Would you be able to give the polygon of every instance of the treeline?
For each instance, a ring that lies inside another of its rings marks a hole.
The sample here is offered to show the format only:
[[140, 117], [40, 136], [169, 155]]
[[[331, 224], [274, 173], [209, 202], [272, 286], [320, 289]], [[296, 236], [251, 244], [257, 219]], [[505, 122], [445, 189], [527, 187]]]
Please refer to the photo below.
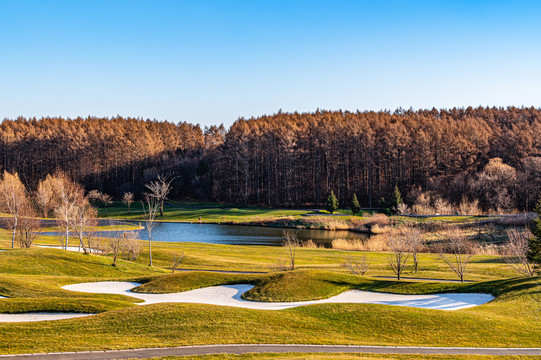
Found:
[[420, 197], [427, 198], [433, 203], [442, 199], [453, 204], [477, 200], [481, 208], [531, 209], [541, 188], [541, 110], [533, 108], [467, 108], [467, 109], [376, 112], [319, 111], [307, 114], [283, 113], [246, 120], [240, 119], [229, 130], [216, 162], [215, 196], [225, 201], [282, 206], [321, 205], [332, 190], [343, 204], [348, 203], [355, 192], [364, 207], [386, 206], [395, 185], [399, 187], [407, 202], [411, 205]]
[[281, 113], [257, 118], [237, 120], [227, 132], [222, 126], [202, 129], [198, 126], [185, 123], [177, 124], [121, 117], [113, 118], [60, 119], [56, 118], [4, 120], [0, 125], [1, 169], [19, 174], [23, 182], [32, 190], [47, 175], [61, 170], [88, 189], [99, 189], [119, 199], [124, 192], [131, 191], [138, 197], [144, 190], [144, 184], [162, 174], [173, 177], [171, 199], [191, 198], [273, 206], [322, 206], [331, 190], [344, 205], [356, 194], [362, 207], [385, 206], [397, 185], [410, 207], [419, 200], [428, 207], [440, 202], [457, 205], [466, 201], [475, 202], [483, 209], [531, 209], [541, 188], [541, 110], [533, 108], [479, 108], [468, 109], [372, 112], [317, 111], [313, 113]]
[[18, 174], [30, 190], [35, 190], [39, 181], [49, 174], [60, 172], [65, 173], [88, 190], [99, 189], [119, 199], [127, 191], [139, 194], [145, 190], [144, 185], [155, 178], [161, 173], [176, 173], [173, 197], [209, 197], [210, 168], [205, 161], [205, 151], [214, 147], [221, 142], [225, 133], [223, 126], [202, 129], [197, 125], [185, 123], [173, 124], [174, 123], [117, 117], [112, 119], [90, 117], [73, 119], [52, 118], [4, 120], [0, 125], [0, 149], [1, 169]]

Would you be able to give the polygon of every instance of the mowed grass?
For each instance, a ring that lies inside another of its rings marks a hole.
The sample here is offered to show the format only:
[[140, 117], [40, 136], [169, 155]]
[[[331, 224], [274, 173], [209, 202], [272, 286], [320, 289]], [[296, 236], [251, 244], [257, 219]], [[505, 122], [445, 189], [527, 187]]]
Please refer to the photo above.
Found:
[[[283, 247], [257, 246], [229, 245], [180, 242], [175, 243], [159, 242], [153, 242], [153, 260], [155, 265], [165, 268], [171, 267], [173, 256], [183, 253], [184, 259], [178, 268], [196, 270], [206, 269], [228, 271], [248, 271], [269, 272], [278, 260], [287, 260], [287, 249]], [[388, 265], [387, 254], [383, 252], [365, 252], [329, 249], [297, 248], [295, 263], [299, 269], [317, 269], [347, 272], [341, 265], [348, 258], [358, 259], [362, 256], [366, 256], [369, 264], [368, 276], [394, 276]], [[516, 276], [513, 271], [500, 256], [476, 255], [472, 259], [467, 269], [466, 279], [475, 281], [492, 280]], [[437, 254], [427, 254], [420, 254], [420, 267], [417, 273], [413, 272], [413, 268], [408, 268], [402, 276], [411, 277], [444, 279], [457, 280], [456, 276]], [[137, 263], [142, 264], [148, 264], [148, 248], [144, 246]]]
[[162, 275], [142, 279], [145, 283], [135, 288], [135, 292], [156, 294], [181, 292], [211, 286], [241, 284], [254, 284], [253, 288], [244, 294], [243, 299], [254, 301], [277, 302], [287, 302], [326, 299], [352, 289], [399, 294], [430, 294], [447, 292], [462, 293], [485, 293], [500, 296], [518, 289], [536, 287], [536, 281], [516, 278], [484, 282], [466, 283], [403, 281], [383, 280], [329, 271], [313, 270], [297, 270], [285, 272], [277, 272], [265, 274], [228, 274], [193, 271]]
[[[294, 219], [301, 219], [305, 214], [320, 215], [330, 215], [325, 209], [300, 209], [268, 208], [210, 203], [167, 201], [164, 207], [164, 216], [157, 221], [218, 223], [236, 223], [241, 224], [290, 217]], [[132, 204], [130, 212], [122, 202], [114, 202], [112, 206], [106, 208], [99, 208], [99, 217], [108, 218], [141, 221], [145, 218], [142, 206], [139, 202]], [[391, 218], [401, 222], [419, 222], [424, 223], [433, 222], [454, 224], [471, 223], [490, 218], [485, 216], [453, 215], [447, 216], [421, 217], [393, 216]], [[374, 211], [362, 211], [354, 215], [350, 209], [344, 208], [336, 211], [334, 216], [329, 216], [329, 220], [336, 218], [342, 220], [361, 219], [374, 213]]]
[[[209, 223], [232, 222], [237, 222], [241, 223], [266, 218], [276, 218], [289, 216], [298, 217], [304, 214], [313, 212], [311, 210], [297, 209], [276, 209], [253, 207], [237, 207], [233, 205], [229, 205], [210, 203], [197, 203], [175, 202], [171, 201], [164, 205], [164, 216], [157, 220], [162, 221], [197, 222]], [[137, 202], [131, 205], [131, 213], [126, 206], [119, 202], [115, 202], [112, 206], [108, 207], [106, 211], [103, 207], [99, 209], [99, 216], [117, 219], [134, 220], [144, 220], [144, 212], [141, 204]]]
[[[487, 282], [460, 284], [455, 283], [396, 281], [356, 276], [347, 273], [340, 265], [346, 256], [366, 255], [370, 263], [369, 275], [389, 275], [384, 254], [341, 251], [322, 249], [297, 249], [298, 271], [260, 274], [233, 274], [194, 272], [171, 273], [161, 268], [169, 266], [172, 255], [184, 252], [187, 260], [182, 265], [193, 269], [212, 268], [220, 270], [268, 270], [268, 265], [286, 256], [286, 248], [219, 245], [188, 243], [155, 243], [154, 248], [155, 267], [148, 267], [145, 252], [136, 263], [119, 260], [119, 266], [111, 267], [111, 256], [86, 255], [55, 249], [16, 249], [0, 252], [0, 295], [11, 297], [0, 301], [0, 312], [55, 311], [100, 313], [91, 317], [47, 322], [0, 324], [0, 353], [52, 352], [230, 343], [284, 343], [500, 347], [537, 347], [541, 342], [541, 278], [515, 278], [498, 256], [474, 257], [469, 277]], [[444, 311], [369, 304], [322, 304], [277, 311], [266, 311], [194, 304], [160, 304], [136, 306], [137, 299], [121, 295], [87, 294], [62, 290], [61, 285], [102, 280], [117, 280], [143, 282], [139, 292], [173, 292], [223, 284], [250, 283], [256, 286], [246, 297], [253, 300], [284, 301], [325, 298], [350, 289], [403, 293], [464, 292], [485, 292], [498, 296], [495, 300], [481, 306], [457, 311]], [[422, 254], [420, 275], [453, 279], [453, 274], [432, 254]], [[0, 243], [6, 248], [10, 238], [0, 231]]]
[[[194, 270], [246, 271], [269, 272], [278, 261], [287, 259], [287, 249], [283, 247], [209, 244], [190, 242], [163, 242], [153, 241], [152, 246], [153, 270], [171, 268], [174, 257], [183, 254], [184, 258], [178, 268]], [[65, 269], [71, 269], [81, 276], [88, 273], [85, 268], [88, 256], [81, 254], [72, 253], [72, 258], [56, 259], [54, 249], [42, 249], [35, 247], [28, 249], [10, 249], [11, 239], [8, 231], [0, 229], [0, 248], [7, 249], [7, 252], [0, 252], [0, 260], [3, 255], [5, 260], [0, 262], [0, 273], [17, 273], [32, 274], [50, 271], [55, 275]], [[295, 262], [298, 269], [317, 269], [347, 272], [341, 265], [348, 258], [358, 259], [365, 255], [369, 264], [368, 276], [394, 276], [388, 265], [387, 254], [383, 252], [356, 251], [310, 248], [297, 248]], [[466, 280], [483, 281], [512, 277], [517, 275], [500, 256], [484, 255], [476, 255], [471, 260], [466, 273]], [[457, 280], [456, 276], [437, 254], [424, 253], [420, 255], [419, 270], [416, 274], [411, 266], [401, 276], [408, 277]], [[112, 263], [112, 255], [101, 257], [93, 255], [95, 260], [101, 262], [104, 273], [95, 276], [115, 276], [127, 268], [135, 275], [143, 275], [147, 270], [145, 266], [149, 264], [148, 242], [141, 241], [142, 252], [134, 263], [121, 261], [116, 269], [106, 266]], [[53, 236], [41, 236], [36, 243], [40, 245], [60, 245], [59, 239]], [[27, 259], [23, 264], [17, 257], [24, 253], [42, 250], [42, 256]], [[69, 245], [78, 246], [78, 239], [71, 236]]]
[[110, 311], [90, 317], [49, 322], [0, 324], [0, 338], [11, 340], [0, 343], [0, 352], [7, 353], [112, 349], [144, 347], [158, 347], [203, 344], [266, 343], [346, 344], [432, 346], [509, 347], [537, 347], [541, 341], [541, 295], [539, 278], [510, 280], [506, 283], [487, 285], [506, 289], [493, 301], [477, 307], [455, 311], [444, 311], [369, 304], [322, 304], [277, 311], [266, 311], [193, 304], [158, 304], [134, 307]]

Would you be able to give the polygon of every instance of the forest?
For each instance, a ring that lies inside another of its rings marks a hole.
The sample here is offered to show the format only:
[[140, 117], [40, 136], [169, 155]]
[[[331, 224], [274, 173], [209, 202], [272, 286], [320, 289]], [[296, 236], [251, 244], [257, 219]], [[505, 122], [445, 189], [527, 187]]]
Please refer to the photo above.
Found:
[[249, 119], [239, 118], [228, 130], [222, 125], [202, 128], [198, 125], [118, 117], [112, 118], [77, 118], [5, 119], [0, 125], [0, 169], [17, 174], [32, 192], [49, 173], [62, 172], [83, 186], [86, 191], [97, 189], [119, 200], [125, 192], [133, 192], [138, 199], [145, 190], [145, 184], [161, 175], [172, 179], [171, 199], [186, 199], [278, 207], [299, 207], [322, 206], [332, 190], [341, 203], [348, 204], [355, 193], [362, 207], [386, 207], [396, 187], [400, 189], [406, 203], [411, 206], [433, 208], [469, 204], [482, 211], [531, 210], [541, 190], [541, 108], [489, 108], [480, 107], [443, 110], [348, 111], [318, 111], [311, 113], [279, 113]]

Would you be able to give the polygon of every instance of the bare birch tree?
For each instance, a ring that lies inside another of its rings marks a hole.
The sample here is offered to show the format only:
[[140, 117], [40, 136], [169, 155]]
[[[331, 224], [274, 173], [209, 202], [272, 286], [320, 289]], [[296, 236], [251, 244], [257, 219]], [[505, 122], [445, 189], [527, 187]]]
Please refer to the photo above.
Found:
[[528, 261], [527, 255], [529, 247], [529, 239], [534, 235], [527, 229], [520, 231], [514, 229], [508, 231], [508, 241], [504, 248], [504, 258], [507, 264], [520, 274], [528, 277], [535, 275], [534, 265]]
[[134, 201], [134, 194], [130, 192], [126, 192], [123, 194], [122, 201], [128, 208], [129, 213], [131, 213], [131, 205]]
[[145, 185], [145, 186], [149, 191], [149, 195], [156, 198], [159, 205], [160, 217], [163, 217], [163, 213], [164, 203], [168, 195], [172, 188], [171, 185], [173, 179], [166, 176], [158, 175], [157, 180]]
[[153, 230], [156, 225], [156, 217], [158, 212], [160, 208], [160, 203], [158, 198], [150, 194], [144, 194], [144, 201], [141, 202], [144, 214], [145, 224], [145, 228], [147, 232], [148, 237], [149, 261], [149, 266], [152, 266], [152, 234]]
[[467, 267], [473, 255], [473, 248], [471, 243], [465, 236], [460, 233], [460, 230], [450, 230], [447, 244], [439, 246], [438, 252], [440, 257], [455, 273], [459, 278], [461, 282], [464, 282], [464, 278]]
[[66, 251], [69, 243], [69, 235], [74, 223], [77, 211], [78, 205], [84, 201], [84, 192], [80, 185], [72, 181], [63, 173], [59, 173], [54, 176], [54, 185], [56, 188], [55, 192], [59, 198], [56, 202], [58, 204], [54, 210], [55, 214], [59, 219], [59, 223], [64, 229], [65, 238], [63, 244]]
[[96, 210], [85, 197], [81, 202], [75, 206], [74, 212], [73, 223], [73, 227], [79, 239], [79, 252], [82, 247], [84, 254], [91, 253], [94, 249], [86, 247], [84, 241], [85, 235], [88, 236], [88, 233], [92, 231], [91, 229], [97, 224], [97, 212]]
[[19, 221], [21, 214], [23, 208], [27, 202], [26, 190], [17, 173], [14, 174], [4, 171], [2, 179], [0, 181], [0, 205], [3, 210], [9, 213], [11, 217], [8, 221], [10, 227], [12, 231], [12, 248], [14, 248], [16, 234], [18, 229]]
[[401, 276], [405, 269], [408, 261], [411, 255], [410, 250], [410, 245], [409, 241], [407, 237], [402, 235], [396, 235], [394, 236], [390, 236], [388, 242], [389, 251], [386, 256], [386, 259], [392, 270], [397, 276], [397, 279], [400, 280]]

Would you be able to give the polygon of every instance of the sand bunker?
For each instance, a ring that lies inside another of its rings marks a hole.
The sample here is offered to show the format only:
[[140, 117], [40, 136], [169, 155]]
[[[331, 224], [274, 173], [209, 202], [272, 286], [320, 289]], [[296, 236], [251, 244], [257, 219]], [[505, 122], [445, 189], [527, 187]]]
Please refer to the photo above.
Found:
[[[474, 294], [470, 293], [423, 295], [404, 295], [351, 290], [330, 298], [322, 300], [295, 302], [258, 302], [242, 300], [241, 295], [254, 287], [248, 284], [216, 286], [178, 293], [160, 294], [147, 294], [131, 292], [131, 289], [142, 284], [131, 282], [123, 282], [111, 281], [109, 282], [97, 282], [66, 285], [61, 288], [68, 290], [91, 293], [127, 295], [145, 301], [137, 305], [143, 305], [159, 303], [190, 303], [237, 307], [250, 309], [265, 310], [279, 310], [308, 305], [330, 303], [364, 303], [390, 305], [443, 310], [459, 310], [483, 304], [495, 298], [489, 294]], [[0, 314], [0, 322], [23, 322], [57, 320], [89, 316], [94, 314], [78, 313], [26, 313], [22, 314]]]
[[362, 303], [390, 305], [443, 310], [459, 310], [483, 304], [495, 298], [491, 295], [485, 294], [460, 293], [454, 294], [414, 295], [404, 295], [351, 290], [330, 298], [322, 300], [295, 302], [258, 302], [242, 300], [241, 295], [251, 289], [253, 285], [242, 284], [238, 285], [227, 285], [203, 288], [185, 292], [164, 294], [150, 294], [136, 293], [129, 290], [141, 284], [133, 282], [112, 282], [99, 282], [75, 284], [64, 286], [63, 289], [81, 292], [125, 295], [144, 300], [140, 305], [160, 303], [191, 303], [238, 307], [251, 309], [266, 310], [279, 310], [308, 305], [328, 303]]

